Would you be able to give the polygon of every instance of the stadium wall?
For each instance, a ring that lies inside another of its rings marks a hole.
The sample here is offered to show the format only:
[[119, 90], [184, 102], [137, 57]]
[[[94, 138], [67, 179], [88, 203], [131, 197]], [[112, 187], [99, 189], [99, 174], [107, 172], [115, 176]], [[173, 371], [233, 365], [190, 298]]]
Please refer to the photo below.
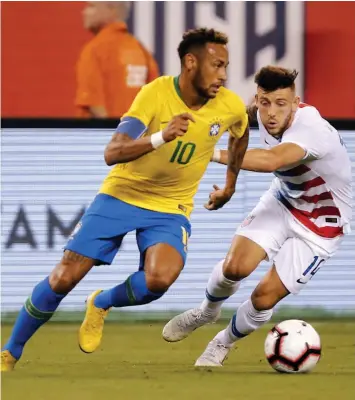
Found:
[[[113, 131], [106, 129], [33, 129], [6, 128], [10, 121], [3, 121], [2, 142], [2, 213], [1, 306], [4, 314], [18, 311], [35, 284], [49, 273], [61, 256], [63, 246], [80, 217], [97, 192], [101, 182], [109, 170], [103, 160], [103, 150]], [[206, 211], [203, 207], [213, 184], [223, 184], [225, 167], [211, 163], [196, 196], [196, 208], [192, 217], [193, 233], [189, 243], [189, 255], [184, 271], [168, 293], [161, 299], [151, 304], [137, 308], [127, 308], [126, 311], [134, 311], [147, 316], [151, 313], [170, 312], [198, 305], [204, 295], [205, 286], [212, 266], [225, 255], [236, 228], [256, 203], [263, 191], [267, 189], [272, 178], [271, 174], [241, 173], [236, 196], [225, 208], [213, 213]], [[299, 296], [291, 296], [282, 303], [291, 310], [306, 309], [318, 309], [328, 312], [351, 313], [355, 306], [355, 235], [353, 233], [345, 238], [340, 250], [305, 288]], [[134, 234], [129, 234], [123, 242], [123, 246], [113, 265], [95, 268], [62, 303], [60, 311], [79, 311], [83, 309], [86, 295], [96, 288], [108, 288], [124, 279], [138, 267], [138, 255]], [[263, 263], [243, 284], [239, 292], [226, 303], [227, 310], [232, 310], [247, 297], [268, 268], [269, 264]], [[355, 178], [355, 130], [341, 132], [350, 154]], [[253, 129], [251, 137], [251, 147], [259, 146], [257, 134]], [[226, 147], [226, 137], [220, 141], [220, 147]]]

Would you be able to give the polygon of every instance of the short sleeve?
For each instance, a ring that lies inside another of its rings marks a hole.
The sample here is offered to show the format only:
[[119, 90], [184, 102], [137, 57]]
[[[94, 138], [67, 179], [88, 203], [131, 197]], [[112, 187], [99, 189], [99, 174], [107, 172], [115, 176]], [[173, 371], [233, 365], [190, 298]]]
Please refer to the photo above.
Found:
[[136, 96], [128, 112], [123, 115], [122, 119], [126, 117], [136, 118], [142, 122], [147, 128], [150, 124], [157, 112], [157, 92], [156, 81], [142, 87]]
[[297, 130], [287, 133], [282, 139], [282, 143], [291, 143], [295, 144], [299, 146], [305, 150], [306, 154], [304, 158], [306, 160], [314, 160], [323, 158], [325, 155], [331, 151], [331, 146], [329, 141], [329, 137], [324, 131], [320, 130], [312, 130], [312, 127], [308, 127], [304, 126], [305, 130]]
[[76, 105], [85, 107], [92, 106], [105, 106], [103, 87], [103, 79], [102, 74], [97, 57], [96, 56], [93, 47], [89, 45], [84, 48], [80, 56], [77, 66], [77, 82], [76, 101]]

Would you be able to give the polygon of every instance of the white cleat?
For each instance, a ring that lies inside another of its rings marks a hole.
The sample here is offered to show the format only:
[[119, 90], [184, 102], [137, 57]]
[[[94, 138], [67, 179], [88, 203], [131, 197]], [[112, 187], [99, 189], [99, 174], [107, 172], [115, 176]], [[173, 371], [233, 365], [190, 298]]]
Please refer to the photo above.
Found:
[[188, 310], [183, 313], [176, 316], [169, 321], [165, 326], [162, 334], [164, 339], [169, 342], [175, 342], [183, 340], [185, 338], [198, 328], [204, 325], [216, 322], [220, 316], [220, 311], [215, 315], [204, 314], [201, 309], [196, 308]]
[[222, 367], [224, 362], [227, 358], [228, 354], [233, 347], [227, 347], [220, 342], [216, 339], [213, 339], [207, 346], [203, 354], [199, 357], [195, 363], [195, 366], [200, 367]]

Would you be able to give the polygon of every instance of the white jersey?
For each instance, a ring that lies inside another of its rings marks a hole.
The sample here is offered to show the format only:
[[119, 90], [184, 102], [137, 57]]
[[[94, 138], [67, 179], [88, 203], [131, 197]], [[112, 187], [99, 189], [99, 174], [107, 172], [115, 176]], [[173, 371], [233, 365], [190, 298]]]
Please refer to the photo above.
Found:
[[285, 206], [298, 222], [320, 237], [329, 239], [337, 237], [349, 232], [352, 213], [351, 163], [345, 147], [339, 134], [327, 121], [323, 119], [316, 108], [301, 103], [290, 128], [285, 131], [281, 139], [275, 138], [269, 134], [263, 125], [258, 112], [259, 129], [263, 146], [271, 148], [282, 143], [294, 143], [306, 150], [306, 155], [302, 161], [287, 168], [281, 169], [274, 172], [276, 177], [271, 186], [270, 190], [277, 199]]

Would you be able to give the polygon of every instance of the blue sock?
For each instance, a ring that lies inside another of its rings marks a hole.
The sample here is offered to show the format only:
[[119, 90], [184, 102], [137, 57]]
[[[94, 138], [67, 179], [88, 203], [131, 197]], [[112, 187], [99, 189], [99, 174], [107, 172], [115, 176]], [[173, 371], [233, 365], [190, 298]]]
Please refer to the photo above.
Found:
[[158, 299], [166, 292], [152, 292], [147, 288], [145, 275], [145, 271], [138, 271], [128, 277], [126, 281], [119, 285], [111, 289], [104, 291], [97, 296], [94, 301], [94, 305], [100, 308], [107, 309], [111, 307], [122, 307], [146, 304]]
[[27, 299], [25, 304], [19, 313], [12, 332], [11, 336], [6, 344], [3, 348], [3, 350], [8, 350], [17, 360], [21, 357], [24, 347], [27, 342], [37, 330], [41, 326], [51, 318], [61, 301], [67, 294], [56, 294], [49, 285], [49, 276], [35, 286], [31, 296]]

